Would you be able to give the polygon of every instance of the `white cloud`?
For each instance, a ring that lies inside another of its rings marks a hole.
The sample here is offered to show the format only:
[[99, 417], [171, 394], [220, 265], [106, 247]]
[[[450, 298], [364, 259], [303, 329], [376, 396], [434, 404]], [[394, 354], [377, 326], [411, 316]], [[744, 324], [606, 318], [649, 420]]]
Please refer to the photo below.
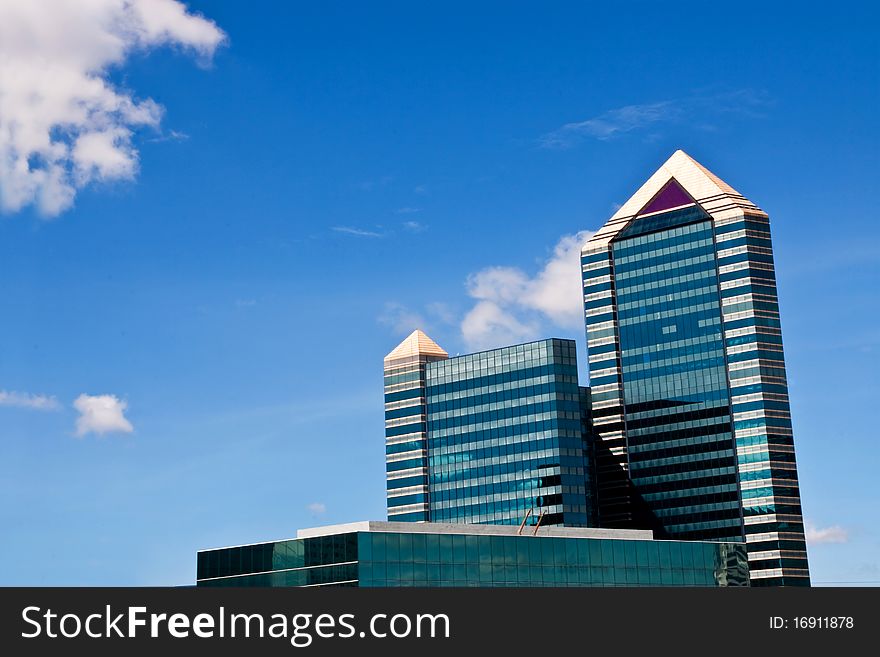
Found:
[[425, 224], [415, 221], [406, 221], [402, 223], [403, 228], [410, 232], [417, 233], [423, 232], [428, 229]]
[[76, 422], [76, 436], [83, 436], [90, 433], [101, 435], [107, 433], [130, 433], [134, 430], [132, 424], [124, 417], [124, 413], [128, 406], [127, 402], [109, 394], [91, 396], [93, 395], [81, 394], [73, 403], [74, 407], [80, 414]]
[[41, 411], [50, 411], [59, 410], [61, 406], [55, 397], [40, 394], [22, 393], [11, 391], [0, 390], [0, 406], [4, 406], [22, 408]]
[[384, 325], [390, 327], [395, 334], [407, 335], [416, 329], [427, 330], [427, 321], [422, 313], [412, 310], [400, 302], [386, 302], [382, 312], [378, 318], [379, 323]]
[[456, 315], [454, 310], [447, 304], [443, 302], [433, 302], [426, 304], [425, 308], [428, 315], [441, 324], [451, 325], [456, 323]]
[[390, 175], [386, 175], [376, 179], [366, 180], [357, 184], [357, 188], [365, 192], [369, 192], [386, 187], [394, 181], [394, 177]]
[[762, 111], [772, 103], [765, 93], [747, 88], [730, 91], [702, 90], [684, 98], [629, 105], [612, 109], [586, 120], [566, 124], [540, 138], [539, 143], [542, 147], [562, 149], [568, 148], [587, 138], [593, 138], [604, 141], [616, 138], [623, 134], [664, 124], [687, 122], [689, 126], [697, 125], [704, 130], [714, 130], [718, 121], [727, 115], [735, 114], [751, 118], [762, 117]]
[[847, 530], [839, 525], [835, 525], [821, 528], [809, 522], [805, 523], [806, 540], [811, 544], [833, 543], [846, 543], [849, 539], [849, 535]]
[[315, 502], [308, 505], [307, 509], [314, 515], [322, 515], [326, 513], [326, 504], [318, 502]]
[[470, 348], [484, 349], [537, 338], [545, 322], [564, 329], [577, 329], [583, 325], [582, 286], [580, 272], [580, 249], [592, 233], [587, 230], [576, 234], [563, 236], [556, 245], [551, 256], [533, 277], [518, 267], [488, 267], [467, 278], [468, 294], [478, 301], [461, 322], [462, 337]]
[[226, 36], [212, 21], [188, 12], [184, 4], [175, 0], [0, 0], [0, 211], [14, 212], [33, 204], [42, 216], [52, 217], [71, 207], [77, 191], [89, 183], [133, 179], [138, 170], [138, 153], [131, 140], [136, 129], [143, 127], [158, 128], [164, 110], [150, 98], [140, 100], [109, 80], [110, 71], [119, 69], [131, 53], [162, 46], [176, 46], [195, 54], [206, 62]]
[[375, 238], [382, 237], [382, 234], [378, 232], [347, 226], [333, 226], [332, 230], [339, 233], [361, 237], [368, 237]]
[[378, 317], [378, 322], [390, 328], [395, 335], [407, 335], [417, 328], [431, 334], [435, 333], [438, 328], [443, 328], [455, 325], [458, 321], [458, 317], [453, 309], [443, 302], [432, 302], [425, 304], [421, 310], [415, 310], [401, 303], [395, 301], [385, 302], [383, 310]]
[[679, 114], [680, 110], [677, 104], [670, 101], [661, 102], [626, 106], [610, 110], [598, 116], [583, 121], [566, 124], [556, 131], [544, 137], [541, 143], [546, 147], [567, 147], [579, 137], [590, 136], [604, 141], [618, 135], [662, 121], [670, 120]]
[[395, 214], [410, 214], [419, 213], [422, 209], [415, 207], [402, 207], [395, 210]]
[[477, 303], [467, 314], [462, 321], [461, 330], [464, 340], [472, 350], [482, 350], [532, 340], [538, 337], [540, 326], [536, 319], [521, 321], [511, 312], [505, 310], [495, 302], [483, 300]]

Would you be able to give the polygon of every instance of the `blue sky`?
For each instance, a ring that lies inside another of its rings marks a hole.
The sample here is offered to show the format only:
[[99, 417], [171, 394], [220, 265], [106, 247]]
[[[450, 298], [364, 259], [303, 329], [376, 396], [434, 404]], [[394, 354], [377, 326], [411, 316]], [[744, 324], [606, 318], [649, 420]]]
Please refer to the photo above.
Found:
[[[578, 3], [445, 4], [431, 8], [392, 2], [366, 8], [349, 3], [189, 2], [189, 7], [217, 24], [186, 22], [174, 39], [149, 31], [123, 55], [94, 54], [106, 66], [86, 70], [141, 110], [114, 108], [99, 127], [129, 129], [104, 150], [99, 142], [58, 161], [69, 173], [66, 202], [9, 201], [25, 182], [0, 171], [0, 277], [0, 584], [164, 585], [193, 583], [196, 549], [292, 536], [299, 527], [385, 517], [381, 360], [417, 323], [452, 354], [516, 337], [555, 336], [585, 339], [569, 297], [548, 295], [571, 259], [573, 235], [598, 228], [676, 148], [683, 149], [771, 214], [804, 512], [812, 528], [809, 554], [815, 582], [880, 582], [876, 470], [880, 457], [874, 413], [878, 394], [880, 232], [871, 200], [878, 194], [878, 15], [866, 4], [838, 3], [834, 14], [804, 5], [795, 12], [758, 4], [582, 6]], [[26, 158], [34, 167], [51, 156], [43, 152]], [[488, 298], [495, 314], [476, 312]]]

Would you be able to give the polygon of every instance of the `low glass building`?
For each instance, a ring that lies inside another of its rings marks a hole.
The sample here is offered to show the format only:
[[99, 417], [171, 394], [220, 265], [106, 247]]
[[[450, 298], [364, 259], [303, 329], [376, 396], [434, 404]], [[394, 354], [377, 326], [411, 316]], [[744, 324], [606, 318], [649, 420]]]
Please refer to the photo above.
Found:
[[746, 546], [741, 543], [697, 541], [656, 541], [650, 531], [552, 527], [526, 527], [522, 531], [512, 526], [368, 521], [299, 531], [295, 539], [199, 551], [197, 557], [197, 586], [307, 587], [312, 586], [405, 587], [579, 587], [632, 586], [749, 586]]

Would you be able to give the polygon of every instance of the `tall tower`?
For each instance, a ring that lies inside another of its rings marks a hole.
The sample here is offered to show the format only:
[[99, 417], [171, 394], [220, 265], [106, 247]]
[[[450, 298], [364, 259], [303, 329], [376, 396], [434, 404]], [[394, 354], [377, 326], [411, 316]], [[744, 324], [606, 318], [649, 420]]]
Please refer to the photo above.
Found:
[[593, 423], [595, 431], [600, 525], [625, 527], [649, 522], [672, 539], [746, 540], [752, 585], [810, 585], [792, 431], [768, 215], [681, 150], [675, 152], [583, 247], [582, 261]]
[[384, 358], [384, 374], [387, 498], [388, 520], [426, 522], [429, 518], [427, 445], [426, 372], [427, 363], [448, 358], [448, 353], [420, 330], [415, 330]]

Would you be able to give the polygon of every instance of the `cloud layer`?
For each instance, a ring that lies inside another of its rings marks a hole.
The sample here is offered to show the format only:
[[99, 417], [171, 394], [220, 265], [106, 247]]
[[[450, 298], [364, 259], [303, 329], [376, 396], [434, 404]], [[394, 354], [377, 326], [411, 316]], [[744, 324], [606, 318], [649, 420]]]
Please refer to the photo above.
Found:
[[134, 430], [132, 424], [125, 418], [124, 413], [127, 408], [127, 402], [109, 394], [92, 396], [82, 393], [73, 403], [74, 408], [81, 414], [76, 422], [76, 435], [82, 437], [89, 433], [101, 435], [108, 433], [130, 433]]
[[55, 397], [40, 394], [22, 393], [11, 391], [0, 390], [0, 406], [14, 407], [42, 411], [50, 411], [59, 410], [61, 406]]
[[499, 266], [486, 268], [467, 277], [467, 293], [477, 301], [461, 322], [462, 337], [470, 349], [485, 349], [537, 338], [544, 323], [548, 322], [560, 328], [575, 329], [582, 327], [583, 315], [580, 269], [580, 249], [592, 233], [587, 230], [576, 234], [563, 236], [556, 245], [551, 256], [534, 276], [530, 276], [520, 268]]
[[137, 173], [138, 153], [131, 141], [135, 130], [144, 127], [158, 128], [163, 109], [150, 98], [141, 100], [110, 82], [109, 71], [122, 65], [131, 53], [162, 46], [177, 46], [207, 61], [224, 38], [224, 34], [213, 22], [189, 12], [179, 0], [0, 0], [0, 210], [11, 213], [33, 204], [41, 215], [52, 218], [72, 205], [77, 191], [90, 183], [132, 179]]
[[684, 98], [624, 106], [612, 109], [586, 120], [565, 124], [558, 129], [542, 136], [539, 141], [541, 147], [561, 149], [569, 148], [586, 139], [610, 140], [631, 132], [659, 127], [660, 125], [685, 122], [689, 125], [711, 130], [724, 116], [737, 115], [753, 118], [758, 117], [772, 103], [765, 94], [749, 88], [732, 91], [697, 93]]
[[439, 329], [444, 329], [449, 326], [454, 326], [457, 322], [456, 312], [444, 302], [432, 302], [424, 305], [423, 310], [414, 310], [403, 304], [395, 301], [390, 301], [385, 303], [383, 310], [377, 318], [379, 323], [389, 327], [396, 335], [407, 335], [417, 328], [432, 334]]
[[330, 229], [335, 232], [358, 237], [363, 237], [378, 238], [384, 236], [380, 232], [374, 231], [348, 226], [335, 226]]
[[846, 543], [849, 539], [849, 535], [847, 530], [839, 525], [835, 525], [822, 528], [816, 526], [808, 522], [805, 525], [806, 540], [811, 544], [834, 543]]

